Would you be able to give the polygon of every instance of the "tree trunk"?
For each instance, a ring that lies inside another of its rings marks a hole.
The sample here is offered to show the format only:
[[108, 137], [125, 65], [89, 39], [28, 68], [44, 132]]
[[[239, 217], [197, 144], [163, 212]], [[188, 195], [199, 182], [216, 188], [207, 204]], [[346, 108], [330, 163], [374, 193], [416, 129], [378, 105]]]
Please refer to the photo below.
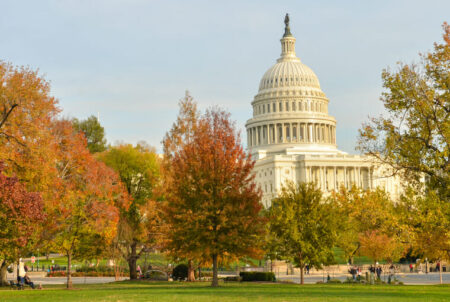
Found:
[[213, 278], [211, 286], [214, 287], [218, 287], [218, 273], [217, 260], [218, 257], [215, 253], [212, 258], [213, 262]]
[[193, 263], [192, 260], [188, 260], [188, 272], [187, 281], [190, 282], [191, 282], [195, 281], [195, 275], [193, 267]]
[[72, 281], [71, 270], [71, 266], [72, 256], [70, 252], [68, 252], [67, 255], [68, 262], [67, 271], [67, 289], [72, 289]]
[[128, 257], [127, 261], [129, 266], [130, 278], [130, 280], [137, 280], [137, 272], [136, 268], [137, 260], [136, 247], [137, 243], [132, 243], [131, 246], [131, 253]]
[[439, 270], [440, 284], [443, 284], [442, 271], [442, 262], [440, 258], [439, 261]]
[[300, 267], [300, 284], [303, 285], [304, 283], [304, 267], [302, 264]]
[[1, 277], [0, 282], [0, 286], [6, 286], [10, 284], [8, 284], [7, 275], [7, 264], [6, 260], [3, 260], [0, 269], [0, 273]]

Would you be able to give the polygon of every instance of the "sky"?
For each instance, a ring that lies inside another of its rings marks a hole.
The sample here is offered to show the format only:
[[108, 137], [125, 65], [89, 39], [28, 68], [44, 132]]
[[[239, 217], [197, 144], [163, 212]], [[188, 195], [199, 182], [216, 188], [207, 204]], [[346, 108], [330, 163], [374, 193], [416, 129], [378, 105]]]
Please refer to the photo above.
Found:
[[178, 103], [188, 89], [202, 110], [217, 105], [230, 112], [245, 141], [245, 123], [252, 115], [251, 101], [258, 91], [259, 82], [264, 73], [275, 63], [281, 52], [280, 39], [284, 31], [284, 15], [289, 12], [291, 31], [297, 40], [296, 47], [297, 56], [317, 74], [322, 89], [330, 100], [329, 113], [337, 119], [337, 141], [339, 149], [355, 154], [358, 130], [368, 117], [383, 114], [383, 107], [380, 98], [382, 92], [381, 71], [386, 68], [396, 71], [397, 62], [420, 63], [419, 54], [432, 50], [433, 42], [442, 41], [442, 23], [450, 19], [450, 1], [381, 0], [373, 1], [244, 1], [222, 1], [82, 0], [29, 0], [0, 0], [0, 60], [37, 69], [51, 84], [51, 92], [59, 101], [63, 116], [84, 119], [91, 115], [99, 116], [101, 124], [105, 127], [107, 141], [113, 144], [119, 142], [134, 143], [144, 140], [161, 152], [161, 140], [177, 117]]

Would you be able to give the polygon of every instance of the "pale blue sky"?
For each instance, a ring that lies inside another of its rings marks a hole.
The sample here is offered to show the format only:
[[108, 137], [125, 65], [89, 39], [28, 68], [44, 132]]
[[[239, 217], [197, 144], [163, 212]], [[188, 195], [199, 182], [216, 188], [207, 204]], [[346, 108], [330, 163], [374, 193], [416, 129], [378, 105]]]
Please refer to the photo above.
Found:
[[357, 130], [368, 115], [377, 115], [383, 110], [379, 98], [382, 89], [380, 75], [383, 68], [395, 66], [396, 61], [419, 62], [418, 53], [432, 49], [433, 42], [441, 40], [441, 23], [450, 19], [450, 1], [217, 1], [153, 1], [147, 0], [43, 1], [0, 0], [0, 60], [39, 69], [51, 83], [53, 95], [58, 98], [65, 116], [84, 118], [99, 111], [109, 142], [122, 141], [134, 143], [142, 139], [161, 150], [160, 141], [176, 118], [178, 101], [188, 89], [203, 109], [216, 104], [230, 111], [245, 136], [244, 125], [252, 112], [250, 103], [257, 92], [260, 78], [279, 56], [284, 14], [288, 12], [291, 17], [291, 31], [297, 39], [297, 54], [303, 62], [312, 68], [318, 76], [323, 90], [330, 99], [329, 113], [338, 120], [337, 131], [338, 148], [354, 154]]

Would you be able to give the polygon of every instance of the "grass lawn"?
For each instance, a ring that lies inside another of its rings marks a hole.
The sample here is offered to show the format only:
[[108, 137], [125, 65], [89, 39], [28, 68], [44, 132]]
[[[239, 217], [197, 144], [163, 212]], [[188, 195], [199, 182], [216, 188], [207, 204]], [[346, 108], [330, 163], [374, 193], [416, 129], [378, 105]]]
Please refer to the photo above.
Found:
[[74, 290], [66, 290], [61, 286], [48, 287], [43, 290], [32, 290], [28, 289], [23, 291], [11, 290], [0, 290], [0, 301], [81, 301], [85, 302], [92, 301], [154, 301], [158, 302], [175, 301], [190, 301], [194, 302], [211, 301], [256, 301], [260, 302], [267, 301], [394, 301], [450, 301], [450, 286], [395, 286], [339, 285], [314, 285], [276, 284], [239, 283], [222, 284], [220, 288], [211, 288], [208, 283], [174, 283], [160, 282], [156, 283], [150, 282], [131, 282], [127, 281], [110, 284], [90, 285], [77, 285]]

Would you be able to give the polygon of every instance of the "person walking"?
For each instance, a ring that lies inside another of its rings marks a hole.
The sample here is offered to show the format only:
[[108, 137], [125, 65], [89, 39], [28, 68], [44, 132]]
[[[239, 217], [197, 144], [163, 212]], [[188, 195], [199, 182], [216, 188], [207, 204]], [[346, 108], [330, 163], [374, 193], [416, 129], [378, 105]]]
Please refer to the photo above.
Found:
[[378, 266], [376, 269], [377, 279], [379, 279], [380, 281], [381, 277], [382, 270], [381, 266]]
[[25, 270], [24, 263], [22, 262], [22, 258], [19, 259], [18, 272], [17, 279], [18, 283], [22, 284], [23, 286], [24, 282], [24, 278], [26, 273]]
[[414, 272], [413, 271], [413, 265], [411, 262], [409, 266], [410, 270], [410, 273]]

